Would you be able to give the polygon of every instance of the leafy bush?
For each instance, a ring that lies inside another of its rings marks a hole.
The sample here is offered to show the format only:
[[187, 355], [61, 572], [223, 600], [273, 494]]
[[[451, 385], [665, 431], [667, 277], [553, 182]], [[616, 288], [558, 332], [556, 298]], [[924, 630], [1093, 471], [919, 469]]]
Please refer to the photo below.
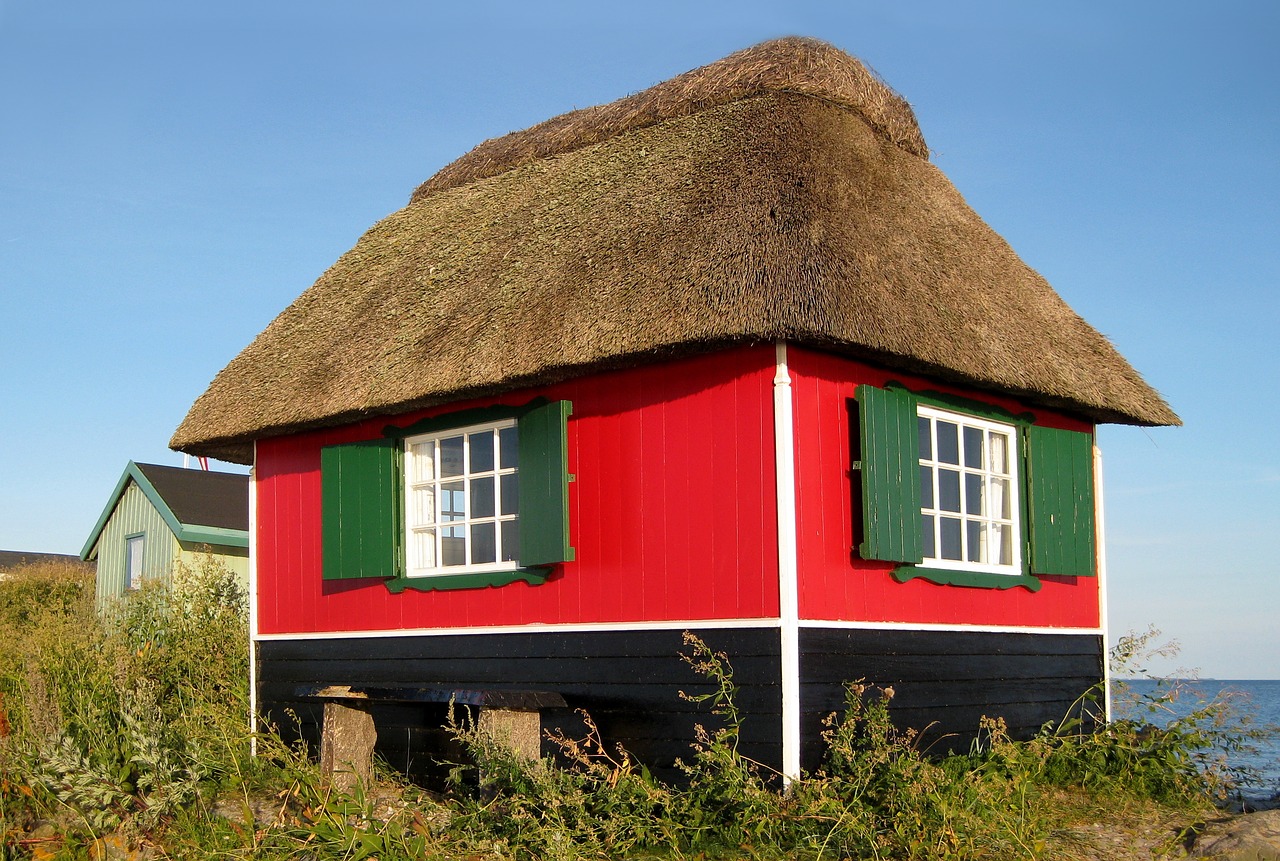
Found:
[[124, 598], [100, 615], [93, 608], [91, 578], [78, 571], [46, 569], [25, 572], [0, 584], [7, 641], [19, 644], [0, 668], [9, 734], [0, 751], [5, 784], [3, 816], [16, 818], [20, 802], [27, 818], [38, 804], [95, 835], [124, 825], [135, 830], [151, 829], [200, 796], [201, 784], [240, 770], [248, 761], [247, 726], [248, 641], [244, 599], [230, 573], [209, 555], [193, 567], [178, 566], [170, 584], [154, 584]]
[[[273, 734], [258, 735], [259, 757], [249, 757], [247, 635], [244, 598], [229, 573], [210, 559], [177, 573], [171, 586], [149, 587], [95, 614], [91, 583], [82, 572], [30, 572], [0, 585], [0, 637], [14, 646], [0, 654], [0, 711], [10, 735], [0, 740], [0, 859], [27, 857], [13, 836], [28, 835], [37, 820], [54, 820], [58, 837], [47, 838], [71, 853], [103, 855], [102, 839], [151, 842], [168, 857], [363, 859], [404, 857], [587, 858], [790, 858], [999, 859], [1055, 857], [1053, 841], [1070, 819], [1073, 797], [1107, 799], [1111, 808], [1131, 810], [1138, 800], [1197, 811], [1235, 777], [1218, 766], [1221, 753], [1248, 740], [1229, 719], [1230, 703], [1208, 702], [1160, 727], [1133, 720], [1098, 726], [1100, 690], [1028, 743], [1013, 743], [999, 718], [982, 720], [979, 742], [968, 755], [938, 759], [919, 749], [917, 733], [895, 727], [888, 714], [894, 691], [850, 683], [843, 712], [826, 721], [827, 757], [818, 771], [791, 782], [743, 755], [738, 746], [748, 716], [740, 713], [728, 658], [687, 635], [684, 659], [710, 683], [708, 693], [685, 697], [707, 707], [707, 726], [697, 726], [679, 784], [659, 781], [623, 749], [607, 746], [588, 714], [584, 738], [552, 737], [560, 753], [555, 760], [528, 761], [454, 711], [453, 732], [471, 756], [442, 805], [390, 775], [348, 797], [334, 792], [303, 748], [289, 748]], [[1162, 715], [1169, 692], [1160, 688], [1147, 705]], [[1116, 653], [1139, 654], [1145, 642], [1125, 639]], [[33, 608], [31, 597], [55, 596]]]

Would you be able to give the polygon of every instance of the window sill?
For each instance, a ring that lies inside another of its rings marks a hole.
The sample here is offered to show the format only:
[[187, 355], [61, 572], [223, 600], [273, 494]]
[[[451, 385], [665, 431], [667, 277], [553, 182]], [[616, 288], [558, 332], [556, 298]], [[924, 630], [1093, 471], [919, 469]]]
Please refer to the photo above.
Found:
[[547, 579], [549, 571], [538, 569], [517, 569], [504, 571], [410, 577], [400, 577], [386, 581], [385, 585], [390, 592], [398, 594], [407, 589], [419, 591], [438, 591], [472, 589], [504, 586], [519, 581], [534, 586], [543, 584]]
[[1016, 587], [1023, 587], [1033, 592], [1039, 591], [1042, 585], [1039, 579], [1029, 574], [1020, 575], [962, 571], [913, 565], [903, 565], [893, 570], [892, 575], [899, 583], [919, 578], [942, 585], [951, 585], [1004, 590]]

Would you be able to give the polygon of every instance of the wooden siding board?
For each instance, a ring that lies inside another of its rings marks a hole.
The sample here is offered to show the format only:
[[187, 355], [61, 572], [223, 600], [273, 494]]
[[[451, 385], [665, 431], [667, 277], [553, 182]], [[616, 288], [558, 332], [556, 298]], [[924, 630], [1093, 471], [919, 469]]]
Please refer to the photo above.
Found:
[[[318, 641], [274, 640], [259, 643], [258, 696], [264, 710], [278, 719], [289, 709], [296, 710], [306, 726], [319, 719], [312, 704], [293, 699], [297, 684], [320, 681], [348, 683], [353, 680], [410, 685], [549, 690], [562, 693], [571, 707], [585, 708], [599, 724], [607, 744], [620, 742], [642, 759], [670, 772], [675, 756], [690, 757], [695, 724], [715, 725], [709, 706], [680, 699], [679, 690], [695, 693], [711, 690], [711, 684], [680, 659], [683, 632], [643, 630], [608, 632], [560, 632], [429, 637], [366, 638]], [[739, 703], [750, 715], [742, 737], [743, 751], [767, 763], [780, 764], [781, 713], [779, 635], [777, 628], [708, 629], [697, 632], [712, 649], [729, 653], [740, 689]], [[544, 714], [544, 730], [560, 726], [576, 732], [581, 729], [569, 712]], [[412, 711], [400, 709], [390, 716], [402, 725], [412, 725]], [[636, 661], [645, 664], [644, 679], [637, 678], [629, 669]]]
[[[268, 634], [553, 623], [753, 618], [776, 616], [776, 524], [773, 519], [772, 441], [770, 400], [773, 348], [752, 347], [588, 377], [455, 407], [485, 406], [497, 402], [518, 406], [537, 396], [573, 402], [569, 436], [571, 534], [577, 560], [555, 567], [546, 584], [392, 595], [379, 582], [320, 582], [319, 451], [322, 446], [380, 436], [387, 419], [258, 442], [259, 547], [259, 631]], [[731, 497], [738, 522], [720, 523], [722, 508], [705, 504], [688, 511], [689, 478], [704, 468], [715, 493]], [[737, 421], [743, 436], [732, 439], [731, 456], [704, 465], [692, 463], [733, 435]], [[396, 418], [398, 425], [443, 412], [439, 409]], [[710, 537], [737, 530], [728, 546]], [[723, 423], [705, 420], [708, 415], [727, 417]]]
[[[800, 617], [805, 620], [1019, 626], [1043, 628], [1097, 628], [1100, 624], [1100, 597], [1097, 578], [1042, 578], [1043, 588], [1035, 594], [1021, 588], [1002, 590], [936, 585], [919, 578], [903, 584], [892, 578], [893, 562], [860, 559], [853, 551], [861, 510], [849, 472], [852, 455], [851, 443], [831, 449], [833, 439], [851, 439], [857, 436], [856, 412], [849, 410], [858, 384], [882, 387], [894, 380], [915, 390], [932, 390], [976, 398], [1019, 415], [1029, 411], [1015, 399], [970, 391], [809, 349], [794, 347], [788, 351], [795, 401], [798, 545]], [[1033, 411], [1038, 425], [1088, 433], [1092, 425], [1045, 409]], [[822, 424], [822, 435], [801, 431]]]
[[1066, 634], [1015, 634], [951, 631], [876, 631], [806, 628], [801, 630], [802, 763], [811, 769], [823, 754], [819, 737], [825, 715], [843, 711], [845, 682], [859, 680], [879, 687], [892, 686], [895, 692], [889, 711], [896, 725], [921, 730], [925, 744], [941, 744], [943, 749], [965, 749], [977, 733], [979, 717], [1004, 717], [1013, 737], [1027, 738], [1047, 721], [1059, 721], [1070, 714], [1079, 697], [1103, 679], [1103, 649], [1100, 635]]

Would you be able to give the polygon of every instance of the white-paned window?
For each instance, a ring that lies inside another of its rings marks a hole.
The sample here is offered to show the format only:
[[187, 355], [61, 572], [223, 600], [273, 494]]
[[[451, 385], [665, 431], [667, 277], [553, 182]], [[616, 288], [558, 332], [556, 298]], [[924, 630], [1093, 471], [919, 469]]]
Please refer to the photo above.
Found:
[[406, 438], [404, 442], [406, 575], [411, 577], [504, 570], [519, 559], [517, 421], [510, 420]]
[[128, 589], [133, 590], [140, 588], [143, 578], [143, 569], [145, 546], [145, 535], [136, 535], [125, 538], [125, 568], [128, 578]]
[[921, 405], [917, 407], [919, 425], [921, 510], [924, 556], [923, 566], [977, 572], [1022, 574], [1020, 539], [1016, 436], [1015, 426]]

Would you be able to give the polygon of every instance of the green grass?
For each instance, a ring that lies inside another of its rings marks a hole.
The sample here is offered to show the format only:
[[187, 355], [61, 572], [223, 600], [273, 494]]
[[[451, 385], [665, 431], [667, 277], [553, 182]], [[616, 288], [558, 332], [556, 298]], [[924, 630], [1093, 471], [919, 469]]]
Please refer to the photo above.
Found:
[[[81, 568], [44, 564], [20, 569], [0, 585], [0, 820], [0, 859], [102, 857], [104, 841], [170, 858], [592, 858], [1011, 859], [1101, 857], [1087, 826], [1101, 822], [1118, 834], [1139, 821], [1159, 823], [1160, 839], [1173, 849], [1178, 830], [1209, 814], [1236, 779], [1215, 755], [1248, 742], [1251, 731], [1229, 721], [1229, 703], [1203, 702], [1190, 716], [1157, 728], [1134, 722], [1116, 722], [1095, 733], [1076, 718], [1048, 728], [1030, 742], [1012, 743], [999, 719], [983, 720], [979, 742], [968, 755], [936, 760], [919, 751], [915, 734], [895, 728], [887, 715], [893, 692], [851, 683], [844, 712], [828, 720], [824, 768], [781, 791], [778, 777], [739, 753], [743, 722], [729, 661], [689, 636], [684, 659], [714, 684], [701, 701], [707, 720], [691, 743], [679, 785], [657, 780], [625, 751], [607, 746], [586, 714], [587, 737], [553, 739], [561, 750], [557, 763], [524, 761], [463, 721], [452, 729], [471, 757], [448, 794], [432, 797], [387, 773], [352, 797], [332, 793], [307, 755], [268, 733], [257, 737], [259, 756], [249, 756], [246, 603], [230, 574], [210, 560], [178, 574], [172, 587], [147, 588], [98, 614], [93, 607], [92, 580]], [[1150, 636], [1123, 641], [1117, 658], [1134, 657]], [[1162, 691], [1147, 705], [1158, 712], [1177, 691]]]

